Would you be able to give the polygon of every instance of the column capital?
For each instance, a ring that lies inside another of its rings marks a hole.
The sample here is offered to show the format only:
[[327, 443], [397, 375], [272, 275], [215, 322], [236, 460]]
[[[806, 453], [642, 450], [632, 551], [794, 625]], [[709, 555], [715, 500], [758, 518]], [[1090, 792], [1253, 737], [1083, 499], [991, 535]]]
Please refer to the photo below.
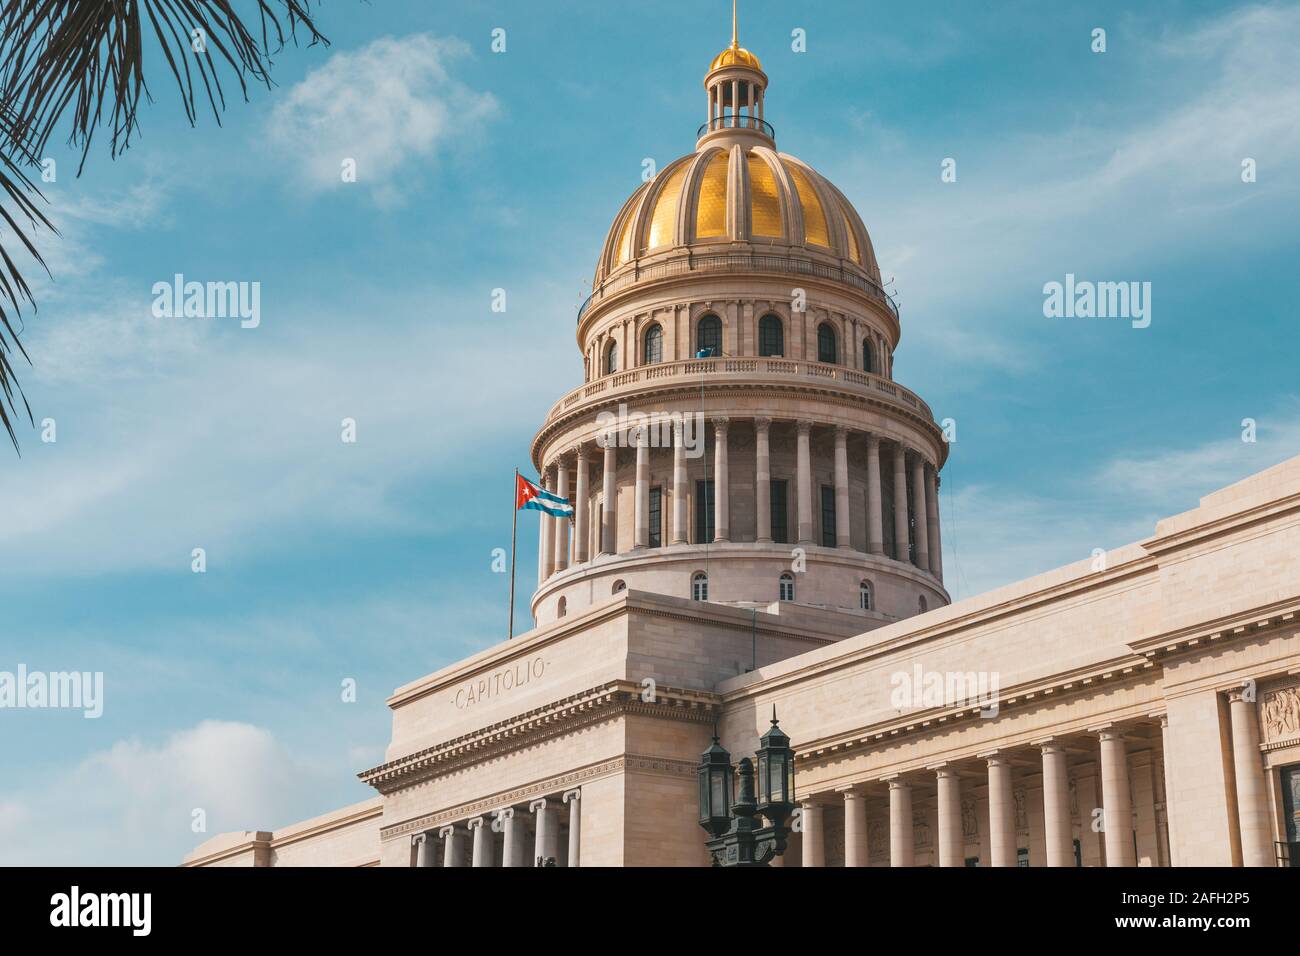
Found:
[[547, 798], [539, 798], [529, 802], [529, 811], [535, 813], [546, 810], [548, 807], [548, 802]]
[[801, 436], [809, 436], [813, 425], [812, 421], [800, 419], [795, 422], [798, 433]]
[[455, 825], [447, 825], [438, 830], [438, 836], [444, 839], [456, 833], [457, 829]]
[[413, 846], [421, 846], [427, 842], [429, 835], [426, 831], [412, 836], [411, 842]]
[[890, 777], [882, 778], [883, 782], [887, 782], [889, 790], [910, 790], [912, 785], [897, 775], [891, 775]]
[[716, 431], [725, 435], [730, 423], [730, 418], [726, 416], [716, 416], [711, 419], [712, 422]]
[[468, 821], [466, 825], [468, 830], [473, 831], [483, 826], [485, 822], [485, 818], [483, 816], [479, 816]]
[[571, 802], [581, 801], [581, 788], [567, 791], [563, 794], [561, 803], [568, 805]]
[[834, 434], [837, 441], [842, 441], [846, 439], [850, 429], [844, 425], [836, 425], [834, 428]]
[[1248, 687], [1244, 686], [1242, 687], [1232, 688], [1227, 691], [1227, 697], [1230, 703], [1239, 703], [1254, 704], [1256, 701], [1246, 696], [1249, 692], [1252, 696], [1257, 693], [1253, 686]]
[[765, 431], [769, 428], [773, 421], [773, 419], [769, 417], [758, 417], [753, 419], [756, 430]]
[[867, 433], [865, 437], [869, 449], [878, 451], [881, 439], [880, 436], [873, 433]]
[[505, 807], [491, 812], [495, 817], [501, 820], [506, 820], [513, 819], [515, 812], [515, 807]]
[[586, 441], [580, 441], [571, 446], [570, 452], [574, 455], [576, 463], [580, 465], [586, 463], [588, 455], [589, 445]]

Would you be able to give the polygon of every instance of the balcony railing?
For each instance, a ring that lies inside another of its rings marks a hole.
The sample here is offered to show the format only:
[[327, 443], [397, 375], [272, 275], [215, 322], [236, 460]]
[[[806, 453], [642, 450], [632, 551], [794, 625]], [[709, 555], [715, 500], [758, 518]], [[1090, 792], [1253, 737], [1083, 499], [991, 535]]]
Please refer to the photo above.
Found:
[[898, 309], [890, 295], [875, 281], [842, 266], [776, 253], [728, 253], [714, 255], [684, 256], [643, 266], [633, 265], [602, 283], [580, 306], [577, 317], [578, 325], [592, 304], [634, 284], [696, 273], [775, 273], [810, 276], [834, 280], [853, 286], [884, 305], [898, 319]]
[[590, 400], [607, 397], [605, 393], [616, 393], [669, 382], [674, 379], [705, 381], [708, 376], [733, 374], [784, 380], [804, 378], [811, 384], [824, 385], [829, 381], [842, 383], [851, 391], [876, 396], [883, 396], [916, 411], [929, 421], [934, 421], [930, 408], [919, 396], [902, 386], [881, 376], [840, 366], [776, 357], [722, 357], [706, 359], [691, 359], [650, 364], [604, 376], [573, 390], [554, 405], [547, 415], [547, 422]]
[[701, 125], [697, 131], [697, 139], [709, 132], [725, 129], [752, 129], [774, 140], [774, 128], [764, 120], [749, 116], [748, 114], [728, 112]]

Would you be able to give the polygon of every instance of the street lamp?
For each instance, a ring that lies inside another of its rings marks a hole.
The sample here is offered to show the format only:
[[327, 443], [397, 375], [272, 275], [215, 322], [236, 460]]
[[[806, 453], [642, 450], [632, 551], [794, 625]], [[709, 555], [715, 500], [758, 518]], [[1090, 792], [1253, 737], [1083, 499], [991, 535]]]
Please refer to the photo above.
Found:
[[[754, 763], [747, 756], [739, 762], [739, 786], [733, 802], [727, 806], [733, 792], [733, 770], [728, 752], [720, 745], [716, 730], [711, 746], [703, 753], [698, 772], [699, 777], [700, 825], [712, 836], [706, 843], [714, 866], [739, 867], [767, 866], [772, 859], [784, 853], [789, 829], [784, 825], [793, 808], [793, 754], [788, 737], [779, 727], [774, 706], [771, 727], [761, 740], [758, 752], [758, 791], [756, 795]], [[767, 820], [767, 826], [759, 826], [759, 815]]]

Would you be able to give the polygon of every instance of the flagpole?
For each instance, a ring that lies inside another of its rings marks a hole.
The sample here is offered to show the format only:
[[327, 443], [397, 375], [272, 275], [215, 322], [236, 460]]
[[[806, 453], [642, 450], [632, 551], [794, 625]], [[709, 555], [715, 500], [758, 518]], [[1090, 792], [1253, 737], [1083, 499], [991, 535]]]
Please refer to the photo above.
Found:
[[511, 552], [511, 573], [509, 607], [508, 641], [513, 638], [513, 625], [515, 590], [515, 555], [517, 535], [518, 497], [518, 485], [519, 475], [517, 467], [514, 471], [514, 480], [512, 484], [512, 529]]

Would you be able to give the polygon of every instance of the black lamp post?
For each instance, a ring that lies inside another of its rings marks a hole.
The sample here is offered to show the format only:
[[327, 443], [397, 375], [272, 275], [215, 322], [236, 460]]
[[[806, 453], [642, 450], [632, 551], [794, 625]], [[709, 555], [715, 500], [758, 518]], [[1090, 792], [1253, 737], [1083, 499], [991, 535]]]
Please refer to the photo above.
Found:
[[[772, 859], [784, 853], [789, 830], [785, 824], [793, 809], [793, 754], [788, 737], [779, 727], [774, 707], [771, 729], [763, 736], [758, 753], [758, 787], [756, 795], [754, 763], [747, 757], [739, 762], [739, 790], [732, 803], [733, 770], [728, 752], [720, 746], [716, 732], [711, 746], [703, 753], [699, 769], [700, 825], [712, 836], [706, 843], [714, 866], [739, 867], [767, 866]], [[759, 815], [767, 820], [767, 826], [759, 826]]]

